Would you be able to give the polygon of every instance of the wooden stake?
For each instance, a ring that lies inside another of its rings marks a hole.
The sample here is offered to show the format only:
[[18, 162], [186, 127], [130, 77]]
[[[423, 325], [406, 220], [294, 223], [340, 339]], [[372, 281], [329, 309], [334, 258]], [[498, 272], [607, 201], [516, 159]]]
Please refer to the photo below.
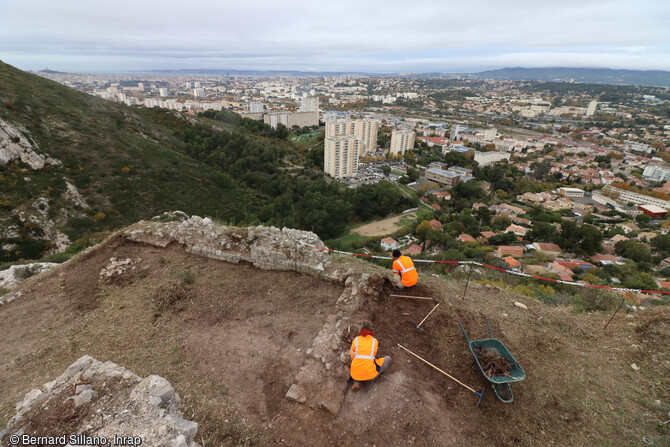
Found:
[[424, 300], [431, 300], [432, 302], [433, 298], [431, 297], [421, 297], [413, 296], [399, 295], [391, 294], [390, 297], [395, 297], [406, 298]]

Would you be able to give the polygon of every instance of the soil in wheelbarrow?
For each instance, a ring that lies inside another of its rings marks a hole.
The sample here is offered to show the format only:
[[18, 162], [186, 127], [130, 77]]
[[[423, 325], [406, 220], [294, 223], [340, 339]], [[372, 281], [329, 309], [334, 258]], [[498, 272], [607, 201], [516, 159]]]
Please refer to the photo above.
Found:
[[508, 377], [511, 370], [511, 365], [508, 359], [507, 359], [498, 353], [480, 346], [474, 349], [474, 351], [478, 358], [483, 372], [490, 378], [499, 375]]

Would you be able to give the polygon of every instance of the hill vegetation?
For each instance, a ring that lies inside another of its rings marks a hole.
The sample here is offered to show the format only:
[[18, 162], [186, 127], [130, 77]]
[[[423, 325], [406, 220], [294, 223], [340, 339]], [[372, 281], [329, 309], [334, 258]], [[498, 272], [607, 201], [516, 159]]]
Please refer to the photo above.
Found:
[[[135, 109], [88, 95], [0, 62], [0, 120], [23, 129], [24, 136], [35, 145], [37, 152], [60, 161], [61, 165], [47, 165], [41, 170], [32, 170], [20, 160], [0, 166], [0, 262], [34, 259], [53, 254], [55, 260], [64, 258], [53, 242], [55, 231], [62, 232], [73, 243], [68, 255], [90, 244], [92, 237], [172, 209], [212, 217], [228, 223], [243, 224], [267, 224], [311, 230], [326, 238], [338, 235], [356, 214], [383, 215], [413, 206], [411, 202], [390, 185], [379, 184], [352, 191], [328, 181], [315, 165], [322, 157], [322, 147], [300, 152], [287, 140], [288, 130], [281, 127], [275, 131], [265, 124], [225, 112], [195, 117], [159, 109]], [[77, 189], [84, 202], [73, 201], [68, 191], [68, 182]], [[289, 157], [305, 164], [305, 169], [286, 169]]]

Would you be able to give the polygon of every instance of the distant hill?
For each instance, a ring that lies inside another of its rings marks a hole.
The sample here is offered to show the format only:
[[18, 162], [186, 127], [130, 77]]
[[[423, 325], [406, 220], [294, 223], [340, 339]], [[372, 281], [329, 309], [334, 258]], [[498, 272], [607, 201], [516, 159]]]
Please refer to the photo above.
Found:
[[528, 68], [516, 67], [491, 70], [470, 75], [480, 79], [515, 80], [521, 80], [550, 82], [554, 81], [604, 84], [670, 87], [670, 71], [648, 70], [650, 71], [585, 68], [564, 68], [560, 67], [548, 68]]
[[44, 68], [44, 69], [38, 71], [38, 73], [51, 74], [68, 74], [65, 72], [63, 72], [52, 70], [48, 68]]

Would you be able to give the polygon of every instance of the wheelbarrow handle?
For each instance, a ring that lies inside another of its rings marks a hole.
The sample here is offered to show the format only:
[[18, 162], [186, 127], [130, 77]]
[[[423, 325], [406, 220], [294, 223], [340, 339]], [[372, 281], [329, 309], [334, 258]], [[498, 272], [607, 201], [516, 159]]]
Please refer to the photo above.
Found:
[[457, 320], [457, 321], [463, 332], [465, 337], [469, 347], [470, 344], [469, 339], [465, 330], [462, 324], [461, 324], [460, 320]]
[[487, 317], [485, 317], [487, 324], [490, 336], [490, 338], [493, 338], [492, 332], [491, 330], [491, 326]]

